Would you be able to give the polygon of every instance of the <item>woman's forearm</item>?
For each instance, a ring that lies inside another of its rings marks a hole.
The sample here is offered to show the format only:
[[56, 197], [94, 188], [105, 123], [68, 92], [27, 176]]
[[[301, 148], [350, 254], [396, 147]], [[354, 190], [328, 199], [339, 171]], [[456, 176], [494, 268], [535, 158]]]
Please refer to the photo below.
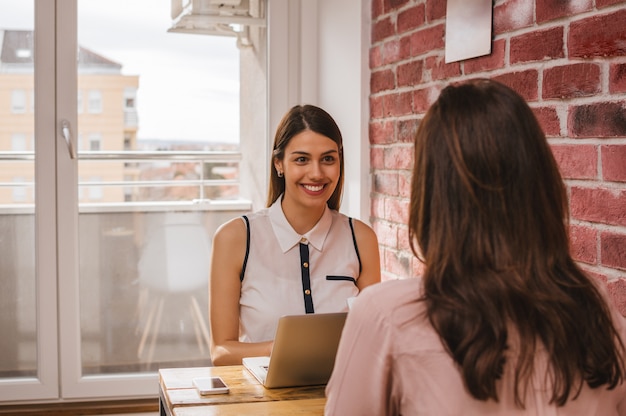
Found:
[[273, 342], [269, 341], [256, 343], [247, 343], [236, 341], [226, 341], [219, 344], [213, 344], [211, 350], [211, 357], [213, 365], [219, 366], [230, 365], [241, 365], [243, 357], [269, 356], [270, 355]]

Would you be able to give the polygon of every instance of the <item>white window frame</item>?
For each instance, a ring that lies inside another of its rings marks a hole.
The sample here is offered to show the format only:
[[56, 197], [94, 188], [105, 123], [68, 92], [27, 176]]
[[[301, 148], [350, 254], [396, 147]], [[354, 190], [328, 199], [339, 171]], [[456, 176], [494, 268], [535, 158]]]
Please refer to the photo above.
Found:
[[26, 113], [27, 101], [26, 90], [22, 89], [13, 89], [11, 92], [11, 112], [14, 114], [21, 114]]
[[32, 378], [0, 379], [0, 403], [57, 399], [59, 395], [58, 337], [57, 290], [57, 243], [56, 236], [57, 224], [56, 217], [57, 209], [55, 201], [56, 187], [56, 179], [54, 175], [56, 151], [55, 133], [56, 129], [54, 92], [56, 87], [54, 66], [55, 36], [55, 2], [48, 0], [35, 0], [35, 24], [36, 30], [35, 53], [37, 60], [35, 70], [35, 83], [38, 87], [35, 105], [35, 132], [37, 153], [36, 158], [35, 180], [37, 184], [35, 188], [35, 216], [36, 238], [35, 242], [36, 286], [38, 293], [47, 295], [37, 297], [36, 313], [37, 325], [37, 376]]
[[103, 109], [103, 101], [102, 92], [99, 90], [88, 90], [88, 100], [87, 105], [88, 109], [88, 113], [93, 114], [98, 114], [102, 113]]
[[[124, 109], [126, 110], [130, 110], [135, 111], [136, 109], [137, 91], [137, 89], [133, 88], [125, 88], [124, 91]], [[133, 103], [130, 106], [129, 103]]]

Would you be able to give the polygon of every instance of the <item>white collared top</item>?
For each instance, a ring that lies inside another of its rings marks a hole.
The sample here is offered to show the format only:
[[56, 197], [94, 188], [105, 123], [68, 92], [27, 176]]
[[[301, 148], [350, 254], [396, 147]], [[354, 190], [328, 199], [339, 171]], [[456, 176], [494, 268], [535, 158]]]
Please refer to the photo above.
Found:
[[[349, 217], [327, 207], [319, 222], [305, 235], [298, 234], [286, 220], [279, 198], [272, 206], [249, 215], [250, 246], [242, 282], [240, 302], [240, 342], [259, 342], [273, 340], [279, 316], [302, 314], [306, 312], [304, 297], [309, 295], [316, 313], [347, 311], [348, 306], [347, 299], [356, 296], [359, 291], [356, 284], [360, 271], [360, 263]], [[301, 260], [300, 244], [308, 245], [309, 258], [307, 264]], [[303, 268], [308, 269], [310, 284], [310, 294], [303, 287]]]

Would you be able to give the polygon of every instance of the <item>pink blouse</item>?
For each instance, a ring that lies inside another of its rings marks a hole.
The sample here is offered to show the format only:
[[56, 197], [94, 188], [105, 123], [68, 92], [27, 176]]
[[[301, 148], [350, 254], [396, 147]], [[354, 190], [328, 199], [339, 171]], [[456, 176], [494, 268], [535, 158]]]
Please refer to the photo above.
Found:
[[[426, 317], [424, 303], [416, 300], [420, 296], [421, 286], [420, 278], [385, 282], [366, 288], [356, 299], [347, 320], [339, 347], [332, 376], [326, 388], [327, 401], [325, 415], [433, 415], [437, 416], [454, 415], [511, 415], [626, 416], [626, 381], [612, 390], [604, 388], [591, 389], [585, 383], [578, 398], [561, 407], [550, 404], [543, 372], [539, 371], [527, 393], [524, 410], [515, 407], [513, 388], [514, 384], [511, 368], [505, 366], [505, 374], [498, 387], [500, 402], [480, 401], [473, 398], [465, 389], [457, 366], [447, 352]], [[626, 342], [626, 320], [613, 307], [615, 323], [623, 341]], [[545, 368], [546, 359], [540, 352], [537, 356], [537, 366]]]

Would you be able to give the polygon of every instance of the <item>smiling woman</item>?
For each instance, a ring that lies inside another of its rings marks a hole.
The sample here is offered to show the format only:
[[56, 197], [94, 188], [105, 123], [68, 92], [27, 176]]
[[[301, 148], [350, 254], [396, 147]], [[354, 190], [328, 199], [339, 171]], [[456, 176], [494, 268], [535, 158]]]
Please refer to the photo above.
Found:
[[245, 356], [269, 356], [279, 316], [309, 313], [324, 313], [346, 311], [350, 300], [364, 288], [380, 281], [380, 266], [377, 237], [372, 229], [364, 223], [338, 212], [342, 195], [344, 175], [343, 140], [339, 128], [331, 116], [321, 108], [310, 105], [294, 106], [283, 118], [277, 128], [270, 165], [270, 186], [266, 208], [250, 215], [231, 220], [220, 227], [214, 237], [210, 276], [210, 303], [209, 310], [212, 338], [211, 350], [213, 363], [217, 365], [240, 364]]

